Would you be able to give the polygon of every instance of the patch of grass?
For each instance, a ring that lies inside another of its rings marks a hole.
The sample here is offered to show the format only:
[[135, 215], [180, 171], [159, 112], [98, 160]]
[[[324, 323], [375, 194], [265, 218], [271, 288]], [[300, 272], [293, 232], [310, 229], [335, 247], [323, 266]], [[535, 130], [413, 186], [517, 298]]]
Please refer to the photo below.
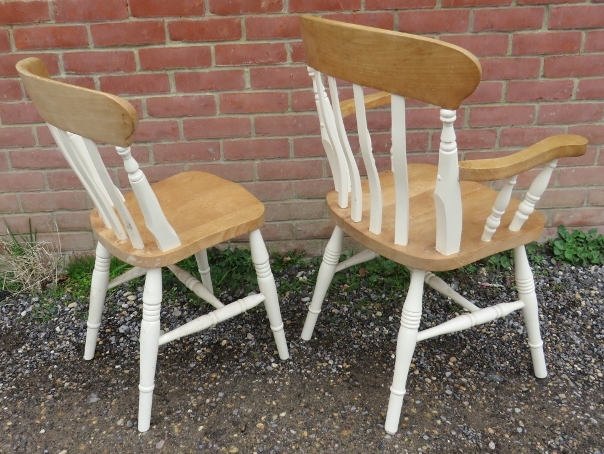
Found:
[[61, 260], [60, 255], [49, 242], [41, 242], [37, 240], [37, 235], [29, 219], [29, 231], [25, 233], [14, 233], [7, 225], [8, 236], [0, 238], [0, 262], [3, 275], [2, 289], [15, 293], [21, 292], [40, 293], [46, 286], [57, 282], [59, 265]]
[[563, 226], [558, 226], [558, 233], [560, 238], [550, 240], [549, 244], [552, 248], [555, 260], [576, 265], [586, 266], [592, 264], [598, 265], [604, 263], [604, 236], [597, 233], [597, 229], [592, 229], [586, 232], [576, 229], [570, 232]]
[[[66, 278], [62, 286], [55, 289], [54, 292], [58, 295], [66, 291], [70, 292], [73, 296], [81, 298], [89, 296], [93, 270], [94, 270], [95, 256], [76, 256], [71, 259], [66, 266], [64, 271]], [[112, 256], [110, 264], [110, 274], [109, 278], [112, 279], [120, 275], [132, 267]], [[143, 282], [139, 278], [131, 282], [131, 284], [139, 284]]]
[[208, 261], [210, 265], [211, 275], [215, 294], [219, 294], [223, 292], [233, 293], [239, 295], [249, 293], [257, 288], [257, 281], [255, 269], [252, 260], [250, 251], [246, 249], [232, 248], [221, 250], [213, 247], [208, 253]]
[[354, 290], [362, 286], [384, 293], [391, 293], [408, 287], [410, 280], [410, 275], [407, 268], [384, 257], [379, 256], [374, 259], [359, 265], [354, 266], [335, 274], [332, 282], [332, 286], [336, 286], [348, 288]]

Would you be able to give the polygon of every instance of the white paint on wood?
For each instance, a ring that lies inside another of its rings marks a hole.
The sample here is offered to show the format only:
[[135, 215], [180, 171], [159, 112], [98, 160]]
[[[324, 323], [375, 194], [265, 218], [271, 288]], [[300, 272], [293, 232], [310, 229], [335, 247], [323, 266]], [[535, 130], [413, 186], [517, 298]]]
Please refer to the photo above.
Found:
[[320, 266], [315, 287], [306, 320], [301, 335], [302, 340], [310, 340], [312, 336], [316, 322], [321, 311], [322, 304], [326, 293], [336, 271], [336, 267], [339, 261], [342, 247], [343, 233], [342, 229], [336, 226], [328, 243], [325, 249], [322, 262]]
[[127, 237], [125, 232], [118, 217], [113, 210], [112, 204], [98, 185], [88, 166], [86, 166], [81, 156], [84, 150], [77, 148], [80, 143], [71, 141], [70, 135], [72, 134], [51, 125], [48, 125], [50, 131], [66, 159], [80, 180], [80, 181], [90, 196], [104, 223], [107, 227], [113, 230], [119, 240], [125, 240]]
[[208, 259], [207, 251], [205, 249], [195, 254], [197, 264], [200, 275], [202, 282], [209, 291], [214, 295]]
[[425, 283], [443, 295], [449, 297], [456, 303], [463, 308], [471, 312], [475, 312], [481, 310], [471, 302], [450, 287], [447, 283], [437, 276], [430, 272], [426, 272]]
[[397, 340], [395, 367], [392, 385], [390, 388], [390, 396], [386, 418], [385, 427], [385, 431], [390, 434], [395, 434], [398, 428], [403, 401], [406, 390], [406, 383], [410, 366], [417, 340], [418, 331], [422, 310], [422, 300], [425, 275], [425, 271], [413, 269], [411, 272], [411, 280], [409, 288], [402, 311], [400, 327]]
[[381, 186], [372, 151], [372, 146], [366, 119], [364, 98], [363, 87], [353, 83], [353, 91], [356, 111], [357, 127], [361, 152], [368, 178], [370, 193], [370, 212], [369, 231], [377, 235], [381, 233], [382, 223], [382, 199]]
[[542, 170], [532, 183], [523, 200], [520, 204], [509, 227], [510, 231], [519, 231], [526, 220], [534, 210], [535, 204], [539, 201], [549, 182], [551, 175], [557, 164], [558, 159], [556, 159], [549, 162]]
[[348, 268], [371, 260], [379, 256], [380, 255], [369, 249], [365, 249], [351, 257], [337, 264], [334, 272], [338, 272]]
[[111, 254], [98, 242], [96, 249], [95, 265], [92, 275], [90, 294], [90, 300], [84, 358], [86, 360], [90, 360], [94, 358], [97, 341], [108, 285]]
[[123, 283], [129, 282], [130, 281], [141, 276], [146, 275], [147, 269], [139, 267], [133, 267], [119, 276], [113, 279], [109, 282], [108, 289], [111, 289], [116, 287]]
[[82, 142], [88, 153], [90, 160], [96, 171], [103, 188], [117, 212], [133, 247], [137, 249], [143, 249], [144, 245], [140, 234], [136, 225], [133, 220], [131, 215], [124, 203], [124, 196], [114, 184], [103, 162], [95, 143], [89, 139], [77, 136]]
[[362, 192], [360, 175], [356, 161], [351, 149], [347, 133], [344, 124], [340, 104], [337, 83], [334, 77], [328, 76], [328, 82], [332, 104], [332, 109], [334, 116], [339, 142], [342, 144], [349, 174], [351, 206], [351, 219], [355, 222], [360, 222], [362, 218]]
[[509, 303], [500, 303], [496, 305], [481, 309], [475, 312], [461, 315], [449, 320], [434, 327], [420, 331], [417, 337], [417, 341], [425, 340], [437, 336], [451, 333], [463, 330], [492, 321], [498, 318], [504, 317], [516, 310], [524, 308], [525, 304], [522, 300]]
[[[89, 139], [67, 132], [48, 124], [49, 129], [67, 161], [80, 180], [90, 196], [106, 227], [111, 229], [119, 240], [130, 239], [132, 246], [138, 249], [143, 249], [144, 247], [139, 231], [125, 205], [123, 196], [114, 184], [102, 160], [95, 144]], [[114, 211], [113, 206], [117, 211], [117, 215]]]
[[155, 195], [147, 179], [136, 161], [132, 156], [130, 147], [116, 147], [118, 154], [123, 158], [124, 164], [130, 183], [140, 207], [148, 229], [153, 235], [160, 250], [165, 251], [178, 247], [181, 243], [176, 233], [167, 220]]
[[404, 97], [397, 95], [391, 95], [391, 102], [392, 130], [392, 147], [391, 151], [392, 167], [394, 173], [395, 191], [395, 233], [394, 244], [407, 246], [409, 238], [409, 189], [407, 163], [406, 148], [406, 132], [405, 109], [405, 101]]
[[500, 191], [492, 209], [491, 215], [487, 218], [482, 237], [482, 241], [489, 242], [499, 226], [501, 218], [505, 212], [511, 198], [513, 188], [516, 183], [517, 176], [508, 179], [504, 187]]
[[243, 298], [199, 317], [177, 328], [162, 335], [159, 339], [159, 345], [163, 345], [174, 340], [206, 329], [215, 326], [219, 323], [241, 314], [263, 302], [265, 298], [263, 294], [255, 294]]
[[543, 342], [540, 335], [538, 305], [533, 276], [524, 245], [514, 249], [515, 276], [515, 280], [519, 298], [525, 303], [523, 310], [523, 315], [527, 329], [528, 339], [535, 376], [539, 378], [545, 378], [547, 375], [547, 370], [543, 347]]
[[142, 432], [149, 430], [154, 386], [154, 379], [158, 353], [160, 329], [160, 318], [162, 295], [162, 282], [161, 267], [147, 270], [143, 294], [143, 314], [140, 331], [140, 356], [138, 430]]
[[445, 255], [449, 255], [459, 252], [460, 248], [462, 229], [462, 216], [461, 193], [459, 181], [458, 156], [456, 140], [453, 124], [456, 118], [455, 111], [440, 109], [440, 116], [443, 126], [439, 151], [438, 174], [434, 195], [436, 215], [436, 250]]
[[256, 273], [260, 292], [264, 295], [265, 299], [264, 303], [279, 355], [282, 360], [289, 359], [289, 354], [283, 324], [280, 312], [277, 291], [275, 281], [270, 266], [268, 252], [259, 229], [249, 233], [250, 248], [252, 259]]
[[188, 272], [176, 265], [169, 265], [168, 267], [178, 280], [199, 297], [216, 308], [224, 307], [224, 304], [203, 284]]
[[348, 179], [342, 151], [335, 128], [333, 113], [325, 92], [321, 73], [308, 67], [309, 74], [312, 78], [316, 105], [320, 123], [321, 138], [333, 176], [335, 189], [338, 193], [338, 202], [341, 208], [346, 208], [348, 204]]

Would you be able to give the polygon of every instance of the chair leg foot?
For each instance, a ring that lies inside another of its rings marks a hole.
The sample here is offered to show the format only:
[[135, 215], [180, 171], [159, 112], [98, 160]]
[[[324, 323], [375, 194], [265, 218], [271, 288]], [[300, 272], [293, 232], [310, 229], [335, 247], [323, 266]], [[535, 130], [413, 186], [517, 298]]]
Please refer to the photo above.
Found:
[[143, 295], [143, 318], [141, 323], [140, 340], [140, 368], [139, 397], [138, 430], [144, 432], [148, 430], [150, 425], [155, 373], [159, 343], [160, 325], [160, 315], [162, 295], [162, 283], [161, 268], [147, 270]]
[[325, 296], [333, 278], [340, 257], [343, 237], [343, 232], [340, 228], [336, 226], [326, 247], [321, 265], [318, 273], [317, 280], [309, 310], [301, 335], [302, 339], [307, 341], [311, 339]]
[[270, 266], [268, 253], [263, 239], [259, 230], [254, 230], [249, 236], [252, 258], [257, 276], [258, 284], [260, 291], [265, 297], [264, 303], [271, 328], [273, 333], [279, 356], [283, 360], [289, 359], [289, 353], [279, 306], [278, 296], [274, 278]]
[[514, 249], [515, 266], [515, 276], [516, 284], [520, 300], [524, 302], [523, 315], [526, 326], [534, 371], [537, 378], [545, 378], [547, 375], [547, 369], [546, 365], [542, 339], [540, 333], [539, 322], [538, 303], [535, 291], [533, 275], [529, 264], [524, 246], [521, 246]]
[[84, 356], [84, 360], [90, 360], [94, 357], [102, 314], [108, 286], [111, 255], [104, 246], [98, 243], [96, 249], [95, 265], [93, 270], [90, 294], [89, 312], [87, 324], [87, 331]]
[[385, 425], [385, 431], [391, 435], [397, 432], [400, 418], [408, 373], [417, 340], [417, 335], [420, 322], [422, 307], [422, 300], [425, 271], [421, 270], [412, 270], [411, 277], [411, 282], [403, 308], [401, 318], [401, 326], [398, 335], [397, 342], [395, 366], [393, 381], [387, 413]]

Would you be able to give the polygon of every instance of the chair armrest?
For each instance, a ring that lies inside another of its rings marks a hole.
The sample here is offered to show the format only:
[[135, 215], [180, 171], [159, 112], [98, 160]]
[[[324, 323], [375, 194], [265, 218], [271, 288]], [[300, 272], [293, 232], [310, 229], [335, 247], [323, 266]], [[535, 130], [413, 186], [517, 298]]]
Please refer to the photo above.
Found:
[[505, 157], [464, 161], [459, 162], [459, 179], [466, 181], [490, 181], [508, 178], [553, 160], [565, 157], [571, 157], [582, 156], [586, 152], [588, 141], [582, 136], [567, 134], [549, 137], [525, 149]]
[[[365, 96], [365, 107], [368, 109], [379, 107], [385, 105], [390, 104], [391, 100], [391, 94], [387, 92], [377, 92]], [[349, 99], [340, 102], [340, 107], [342, 114], [343, 119], [356, 111], [354, 99]]]

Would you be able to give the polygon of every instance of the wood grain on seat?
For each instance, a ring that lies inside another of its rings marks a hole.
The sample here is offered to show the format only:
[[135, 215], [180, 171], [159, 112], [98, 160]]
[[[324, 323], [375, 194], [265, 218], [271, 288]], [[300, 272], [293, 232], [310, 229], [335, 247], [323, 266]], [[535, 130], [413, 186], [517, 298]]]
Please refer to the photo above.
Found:
[[[491, 210], [498, 193], [482, 184], [474, 182], [461, 182], [463, 202], [463, 231], [460, 253], [444, 256], [435, 249], [436, 226], [433, 194], [437, 175], [437, 167], [429, 164], [409, 164], [410, 216], [409, 245], [403, 246], [394, 244], [394, 177], [391, 171], [380, 172], [380, 177], [383, 199], [383, 218], [382, 233], [378, 235], [369, 232], [369, 193], [367, 180], [363, 180], [363, 221], [356, 223], [350, 219], [350, 209], [343, 209], [338, 206], [335, 190], [327, 195], [328, 210], [333, 221], [345, 232], [366, 247], [385, 257], [412, 268], [434, 271], [444, 271], [456, 269], [496, 253], [514, 248], [534, 241], [540, 237], [545, 224], [545, 218], [540, 212], [534, 212], [519, 232], [513, 232], [505, 228], [499, 229], [490, 242], [481, 241], [481, 237], [486, 219], [491, 214]], [[516, 199], [512, 199], [502, 219], [502, 226], [509, 225], [520, 202]]]
[[152, 185], [154, 191], [167, 219], [176, 232], [182, 246], [163, 252], [159, 249], [151, 233], [146, 227], [140, 208], [132, 192], [125, 194], [126, 205], [139, 229], [145, 246], [142, 250], [133, 248], [128, 241], [118, 241], [112, 231], [104, 225], [96, 209], [91, 212], [91, 220], [95, 236], [113, 255], [130, 264], [145, 268], [157, 268], [173, 264], [200, 251], [257, 229], [264, 224], [264, 205], [245, 189], [237, 184], [205, 172], [190, 171], [173, 176]]

